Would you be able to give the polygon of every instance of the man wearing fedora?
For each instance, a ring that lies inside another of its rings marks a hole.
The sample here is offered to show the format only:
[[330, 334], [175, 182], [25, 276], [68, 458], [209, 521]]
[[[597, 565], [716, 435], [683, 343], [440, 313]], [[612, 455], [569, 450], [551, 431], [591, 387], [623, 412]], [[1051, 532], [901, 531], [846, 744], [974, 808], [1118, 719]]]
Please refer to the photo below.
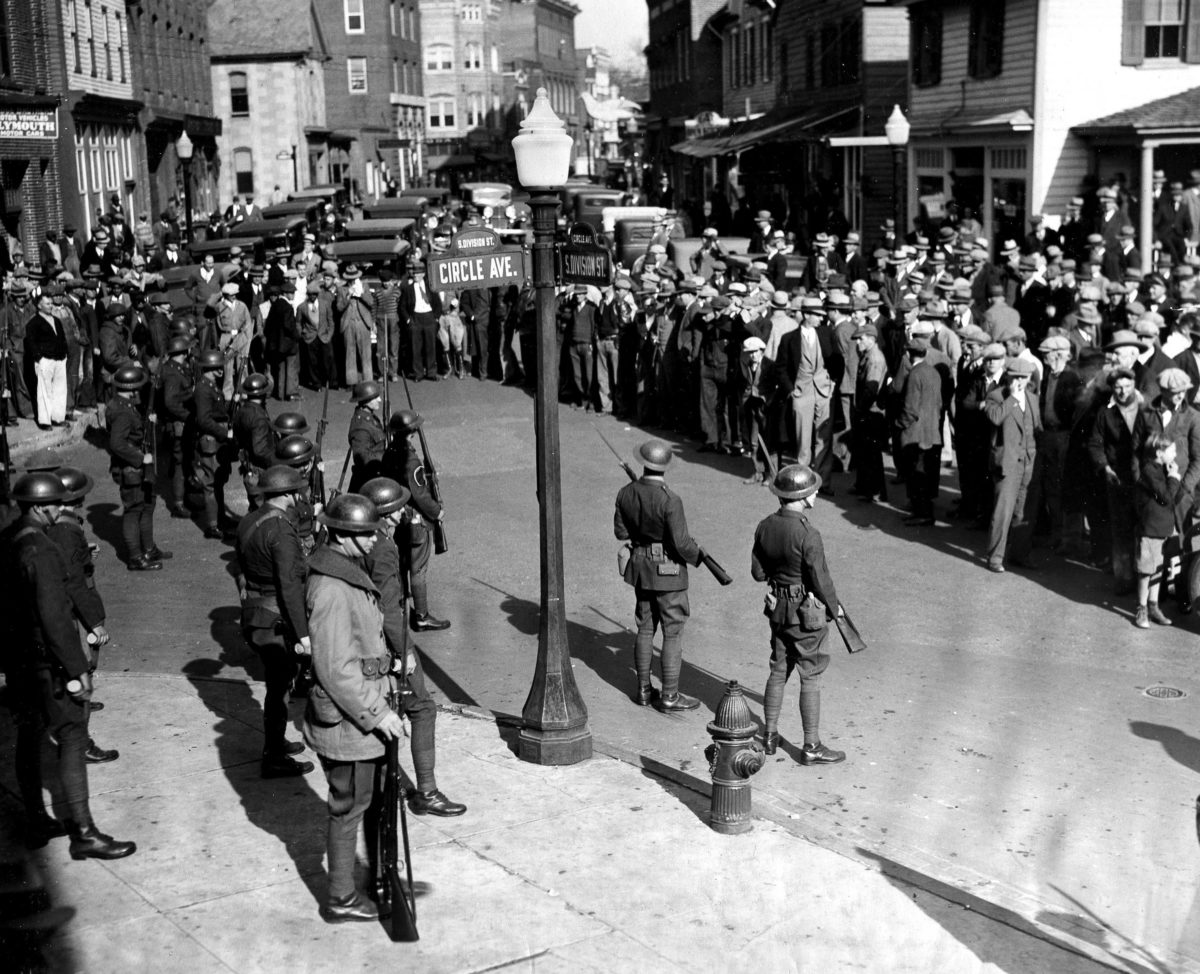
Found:
[[412, 377], [418, 381], [423, 378], [432, 381], [439, 380], [436, 358], [438, 322], [443, 312], [441, 297], [438, 292], [428, 289], [424, 261], [415, 260], [409, 264], [409, 280], [402, 286], [399, 302], [399, 311], [402, 327], [407, 323], [411, 352]]
[[1018, 358], [1006, 360], [1004, 385], [988, 393], [982, 410], [992, 427], [990, 465], [994, 488], [994, 503], [989, 530], [987, 566], [991, 572], [1004, 573], [1006, 553], [1010, 564], [1029, 567], [1033, 522], [1026, 515], [1026, 498], [1033, 475], [1036, 452], [1036, 438], [1042, 428], [1037, 399], [1027, 386], [1034, 371], [1030, 362]]
[[1035, 436], [1036, 453], [1026, 502], [1027, 522], [1036, 526], [1044, 503], [1049, 530], [1050, 548], [1056, 551], [1061, 548], [1064, 536], [1063, 482], [1067, 477], [1067, 461], [1070, 436], [1081, 409], [1080, 400], [1084, 390], [1084, 383], [1078, 371], [1068, 364], [1071, 356], [1071, 342], [1060, 334], [1044, 338], [1039, 347], [1045, 363], [1043, 378], [1037, 392], [1042, 428]]
[[845, 760], [845, 753], [824, 746], [819, 735], [821, 677], [828, 666], [828, 618], [844, 616], [827, 564], [820, 532], [807, 520], [806, 511], [812, 508], [822, 480], [810, 467], [797, 463], [780, 469], [769, 489], [780, 499], [780, 508], [757, 525], [752, 551], [751, 574], [755, 581], [768, 583], [764, 612], [770, 622], [771, 640], [770, 672], [764, 693], [763, 750], [769, 755], [777, 752], [779, 741], [778, 725], [787, 681], [794, 670], [798, 670], [801, 683], [799, 702], [803, 734], [800, 762], [806, 766], [837, 763]]
[[346, 284], [337, 291], [336, 306], [345, 353], [344, 371], [346, 384], [353, 387], [361, 379], [369, 381], [373, 379], [371, 339], [375, 329], [372, 307], [373, 301], [363, 282], [361, 270], [355, 264], [349, 264], [343, 269], [342, 276]]
[[832, 333], [820, 327], [825, 315], [824, 301], [816, 297], [804, 297], [801, 306], [801, 326], [785, 336], [780, 344], [776, 370], [777, 395], [785, 404], [780, 417], [782, 441], [791, 438], [797, 462], [814, 465], [826, 483], [831, 463], [830, 441], [831, 435], [831, 398], [835, 389], [828, 363], [833, 354]]
[[[641, 706], [653, 705], [663, 713], [697, 709], [700, 701], [678, 690], [683, 651], [683, 632], [689, 613], [687, 565], [700, 566], [703, 554], [689, 533], [681, 499], [666, 486], [664, 474], [673, 459], [671, 445], [659, 440], [650, 440], [638, 447], [637, 455], [643, 466], [643, 477], [624, 486], [617, 495], [614, 516], [614, 532], [617, 540], [629, 542], [622, 570], [624, 581], [635, 589], [635, 619], [637, 630], [634, 648], [637, 688], [632, 699]], [[651, 681], [654, 632], [661, 627], [663, 638], [661, 657], [661, 690], [656, 696]]]

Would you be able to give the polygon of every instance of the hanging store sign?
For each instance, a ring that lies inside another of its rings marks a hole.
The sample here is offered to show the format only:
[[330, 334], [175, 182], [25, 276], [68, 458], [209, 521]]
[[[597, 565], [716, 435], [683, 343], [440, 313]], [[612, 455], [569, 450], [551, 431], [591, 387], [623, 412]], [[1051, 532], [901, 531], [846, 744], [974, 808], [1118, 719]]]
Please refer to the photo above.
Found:
[[58, 135], [57, 109], [45, 109], [17, 110], [0, 108], [0, 138], [9, 139], [40, 139], [55, 140]]

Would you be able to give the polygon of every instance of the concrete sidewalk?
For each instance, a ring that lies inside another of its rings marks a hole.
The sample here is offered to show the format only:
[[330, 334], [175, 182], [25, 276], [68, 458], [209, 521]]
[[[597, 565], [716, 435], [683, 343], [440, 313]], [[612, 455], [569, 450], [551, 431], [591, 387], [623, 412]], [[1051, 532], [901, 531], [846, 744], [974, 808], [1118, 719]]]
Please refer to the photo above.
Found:
[[[70, 861], [66, 839], [35, 853], [54, 905], [74, 907], [76, 914], [46, 951], [51, 970], [122, 974], [149, 969], [177, 972], [325, 971], [398, 965], [431, 973], [506, 969], [532, 971], [928, 971], [1085, 972], [1108, 968], [970, 912], [857, 861], [820, 848], [763, 819], [748, 836], [722, 837], [707, 828], [707, 799], [629, 763], [601, 755], [572, 768], [543, 768], [519, 762], [509, 747], [515, 732], [493, 721], [445, 711], [439, 717], [439, 784], [470, 810], [460, 819], [409, 816], [418, 899], [419, 944], [391, 944], [379, 924], [325, 925], [316, 912], [324, 894], [324, 780], [319, 770], [301, 780], [264, 782], [259, 777], [262, 684], [221, 678], [219, 662], [196, 660], [189, 678], [102, 672], [97, 691], [108, 707], [93, 718], [93, 734], [102, 745], [121, 749], [120, 761], [90, 769], [93, 812], [102, 830], [139, 843], [137, 855], [112, 863]], [[10, 721], [4, 725], [6, 806], [12, 806]]]
[[76, 411], [74, 418], [68, 421], [65, 426], [42, 431], [33, 419], [20, 419], [16, 427], [9, 427], [7, 431], [10, 453], [14, 466], [19, 470], [22, 466], [22, 460], [39, 449], [67, 449], [77, 444], [85, 438], [88, 428], [102, 428], [102, 411], [95, 408]]

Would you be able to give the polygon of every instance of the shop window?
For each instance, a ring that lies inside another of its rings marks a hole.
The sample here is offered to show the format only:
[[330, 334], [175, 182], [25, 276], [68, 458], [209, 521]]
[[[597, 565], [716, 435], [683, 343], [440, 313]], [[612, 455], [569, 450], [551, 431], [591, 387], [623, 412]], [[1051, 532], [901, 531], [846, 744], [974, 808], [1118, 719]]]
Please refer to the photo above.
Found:
[[235, 148], [233, 156], [235, 180], [235, 191], [238, 196], [254, 194], [254, 182], [252, 153], [251, 149], [243, 147]]
[[913, 84], [919, 87], [934, 86], [941, 82], [942, 41], [942, 10], [935, 5], [927, 4], [910, 8], [911, 24], [911, 46], [910, 57]]
[[991, 79], [1001, 74], [1005, 11], [1005, 0], [991, 0], [986, 4], [973, 4], [971, 10], [968, 45], [968, 75], [977, 79]]
[[247, 76], [246, 72], [231, 72], [229, 76], [231, 112], [234, 117], [248, 117], [250, 112]]

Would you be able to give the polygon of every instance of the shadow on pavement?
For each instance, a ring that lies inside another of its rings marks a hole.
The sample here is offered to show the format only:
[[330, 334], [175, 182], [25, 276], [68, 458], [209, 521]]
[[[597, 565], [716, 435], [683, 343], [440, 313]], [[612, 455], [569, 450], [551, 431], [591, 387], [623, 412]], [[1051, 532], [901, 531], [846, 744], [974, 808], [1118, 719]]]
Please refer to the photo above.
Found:
[[[1040, 923], [1068, 932], [1080, 939], [1091, 942], [1116, 958], [1124, 965], [1140, 974], [1171, 974], [1172, 968], [1154, 955], [1150, 950], [1138, 944], [1115, 929], [1084, 904], [1055, 885], [1050, 884], [1050, 888], [1079, 909], [1079, 914], [1043, 910], [1037, 918]], [[1143, 958], [1146, 964], [1131, 960], [1126, 954], [1118, 954], [1113, 949], [1114, 942], [1128, 946], [1128, 952]]]
[[[975, 954], [983, 964], [993, 964], [1003, 971], [1018, 971], [1029, 959], [1015, 948], [1013, 937], [980, 935], [988, 926], [981, 927], [979, 916], [1003, 924], [1077, 957], [1081, 957], [1066, 944], [1056, 943], [1046, 932], [1019, 914], [979, 899], [979, 908], [972, 907], [973, 896], [948, 886], [946, 898], [937, 893], [938, 881], [870, 850], [858, 847], [855, 852], [864, 859], [877, 863], [883, 876], [961, 944]], [[1091, 918], [1069, 914], [1044, 911], [1037, 918], [1039, 922], [1091, 943], [1111, 954], [1119, 964], [1138, 974], [1169, 974], [1168, 969], [1152, 958], [1149, 968], [1113, 952], [1104, 932], [1110, 929], [1084, 909]], [[1138, 948], [1138, 952], [1150, 957], [1147, 952]], [[965, 895], [968, 902], [960, 902]]]
[[420, 660], [426, 679], [433, 683], [446, 698], [449, 703], [473, 706], [480, 706], [467, 690], [463, 687], [443, 668], [426, 653], [414, 641], [413, 645], [420, 655]]
[[97, 503], [88, 506], [86, 516], [87, 520], [95, 535], [106, 543], [111, 546], [118, 558], [123, 558], [125, 551], [122, 529], [122, 519], [119, 505], [111, 503]]
[[1194, 773], [1200, 773], [1200, 739], [1192, 736], [1177, 728], [1165, 725], [1141, 721], [1131, 721], [1129, 725], [1130, 731], [1136, 736], [1143, 739], [1158, 742], [1169, 757]]
[[656, 784], [690, 811], [707, 827], [709, 823], [710, 800], [691, 788], [678, 783], [677, 779], [681, 774], [680, 770], [642, 754], [639, 759], [644, 777]]
[[222, 647], [219, 659], [193, 659], [182, 670], [214, 717], [215, 741], [223, 772], [242, 803], [248, 821], [281, 842], [316, 902], [323, 903], [326, 891], [324, 864], [327, 807], [304, 779], [262, 780], [257, 760], [246, 762], [248, 738], [261, 747], [262, 710], [246, 678], [261, 679], [261, 669], [257, 657], [241, 638], [238, 607], [228, 606], [215, 608], [210, 615], [213, 639]]

